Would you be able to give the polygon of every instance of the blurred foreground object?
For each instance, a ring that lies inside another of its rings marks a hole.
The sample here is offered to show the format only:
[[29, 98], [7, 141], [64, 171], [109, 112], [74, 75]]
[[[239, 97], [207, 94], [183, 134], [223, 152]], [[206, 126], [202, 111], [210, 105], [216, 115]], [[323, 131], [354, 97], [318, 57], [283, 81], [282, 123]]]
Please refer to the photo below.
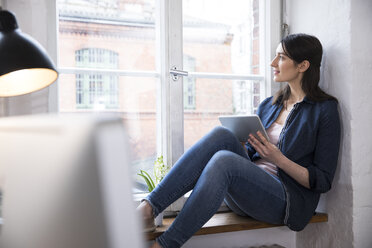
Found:
[[0, 236], [0, 247], [5, 248], [23, 247], [32, 248], [103, 248], [142, 247], [140, 224], [136, 215], [132, 194], [132, 186], [130, 172], [129, 146], [127, 142], [127, 135], [120, 119], [113, 117], [99, 118], [95, 116], [59, 115], [31, 116], [4, 118], [0, 118], [0, 188], [2, 195], [2, 220]]

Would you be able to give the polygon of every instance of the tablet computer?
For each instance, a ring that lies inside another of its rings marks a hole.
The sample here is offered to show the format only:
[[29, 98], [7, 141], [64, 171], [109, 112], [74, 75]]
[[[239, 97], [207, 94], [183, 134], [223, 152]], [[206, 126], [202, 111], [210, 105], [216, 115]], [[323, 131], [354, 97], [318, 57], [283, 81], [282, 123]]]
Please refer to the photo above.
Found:
[[270, 141], [265, 129], [264, 128], [260, 119], [258, 115], [237, 115], [233, 116], [231, 115], [229, 116], [219, 116], [219, 120], [223, 126], [227, 128], [232, 131], [241, 142], [245, 142], [249, 139], [249, 134], [254, 134], [257, 138], [257, 131], [259, 131]]

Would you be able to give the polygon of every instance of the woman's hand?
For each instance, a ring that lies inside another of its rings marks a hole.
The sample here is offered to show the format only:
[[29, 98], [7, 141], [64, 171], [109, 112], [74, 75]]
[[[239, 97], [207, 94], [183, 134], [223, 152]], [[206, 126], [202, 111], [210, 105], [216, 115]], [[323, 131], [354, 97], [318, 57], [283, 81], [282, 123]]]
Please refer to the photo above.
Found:
[[283, 170], [289, 175], [306, 188], [310, 189], [309, 178], [309, 174], [307, 169], [294, 162], [290, 160], [282, 154], [278, 147], [271, 143], [258, 131], [257, 133], [258, 139], [254, 135], [250, 134], [248, 141], [252, 146], [260, 155], [264, 159], [274, 164]]
[[262, 158], [274, 164], [279, 164], [279, 161], [283, 159], [285, 157], [284, 156], [281, 152], [278, 147], [271, 143], [264, 137], [260, 131], [257, 132], [258, 140], [254, 135], [250, 134], [249, 137], [248, 141], [256, 151], [260, 154], [261, 158]]

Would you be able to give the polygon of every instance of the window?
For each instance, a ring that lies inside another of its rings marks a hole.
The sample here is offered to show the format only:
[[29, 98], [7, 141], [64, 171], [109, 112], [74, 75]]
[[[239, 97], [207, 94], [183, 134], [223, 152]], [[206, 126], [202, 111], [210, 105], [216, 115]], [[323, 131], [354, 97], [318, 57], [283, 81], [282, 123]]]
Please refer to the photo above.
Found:
[[[248, 0], [244, 1], [236, 0], [231, 1], [193, 0], [182, 0], [183, 14], [183, 58], [184, 64], [183, 68], [189, 72], [189, 77], [184, 79], [185, 108], [183, 121], [184, 131], [184, 150], [186, 150], [212, 128], [219, 124], [218, 115], [245, 114], [254, 113], [260, 102], [266, 95], [265, 79], [262, 72], [264, 59], [263, 47], [264, 43], [262, 36], [265, 27], [263, 21], [263, 11], [259, 9], [265, 4], [257, 0]], [[188, 82], [192, 77], [194, 81], [195, 88], [195, 108], [188, 108], [186, 100]], [[194, 68], [189, 68], [189, 59], [193, 58]], [[253, 94], [254, 83], [257, 95]], [[256, 95], [258, 101], [253, 100]]]
[[[196, 104], [195, 102], [196, 98], [195, 93], [195, 78], [187, 77], [183, 79], [183, 83], [184, 87], [183, 86], [184, 100], [184, 109], [186, 110], [190, 109], [194, 109], [196, 108]], [[192, 57], [187, 55], [184, 55], [183, 62], [183, 69], [187, 71], [195, 71], [195, 58]]]
[[99, 1], [81, 0], [57, 0], [58, 18], [58, 42], [59, 58], [58, 65], [60, 73], [59, 82], [59, 104], [60, 112], [78, 113], [83, 112], [100, 112], [104, 113], [113, 112], [120, 115], [128, 130], [132, 152], [133, 168], [133, 177], [138, 180], [138, 186], [135, 191], [140, 193], [143, 189], [143, 184], [135, 174], [141, 169], [151, 172], [153, 163], [156, 158], [158, 149], [157, 120], [157, 113], [159, 81], [159, 74], [156, 70], [156, 63], [155, 0], [141, 0], [137, 1], [123, 0], [103, 0]]
[[[76, 109], [114, 109], [118, 108], [118, 100], [119, 94], [117, 85], [118, 83], [117, 76], [101, 74], [84, 74], [78, 73], [76, 76]], [[80, 49], [75, 52], [75, 57], [76, 67], [87, 68], [101, 68], [116, 69], [118, 66], [118, 54], [115, 52], [110, 50], [97, 48], [83, 48], [85, 49]]]
[[82, 105], [83, 105], [84, 100], [83, 87], [83, 78], [81, 74], [77, 74], [76, 77], [76, 102], [77, 106]]
[[233, 112], [237, 114], [246, 113], [248, 109], [247, 103], [247, 99], [249, 95], [249, 91], [247, 82], [245, 81], [237, 81], [236, 83], [235, 81], [234, 89], [235, 93], [233, 98], [235, 107]]
[[[145, 188], [142, 181], [135, 175], [141, 168], [151, 173], [153, 164], [157, 156], [163, 155], [167, 164], [173, 164], [182, 154], [187, 149], [214, 126], [219, 125], [218, 116], [225, 114], [254, 113], [258, 105], [267, 93], [267, 87], [264, 66], [265, 27], [264, 18], [265, 2], [257, 0], [234, 0], [230, 1], [216, 0], [104, 0], [100, 1], [78, 0], [57, 0], [59, 27], [59, 59], [58, 64], [60, 73], [59, 84], [59, 104], [61, 112], [114, 112], [120, 114], [128, 130], [133, 156], [133, 177], [138, 180], [135, 192], [142, 192]], [[169, 73], [171, 67], [188, 71], [188, 77], [173, 80]]]

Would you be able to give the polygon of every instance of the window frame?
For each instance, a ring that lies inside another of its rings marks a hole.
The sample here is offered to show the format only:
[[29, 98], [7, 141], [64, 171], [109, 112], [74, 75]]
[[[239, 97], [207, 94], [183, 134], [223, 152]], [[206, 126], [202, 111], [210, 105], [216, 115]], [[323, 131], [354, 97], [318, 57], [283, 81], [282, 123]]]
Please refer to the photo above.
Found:
[[[156, 0], [156, 5], [158, 8], [156, 15], [156, 20], [158, 27], [156, 30], [156, 44], [157, 62], [155, 71], [144, 71], [109, 69], [99, 69], [59, 67], [59, 73], [75, 74], [82, 73], [98, 73], [119, 76], [144, 77], [151, 77], [156, 79], [158, 86], [157, 97], [157, 153], [164, 156], [164, 161], [168, 164], [173, 165], [184, 152], [184, 135], [183, 78], [173, 81], [169, 72], [170, 68], [175, 67], [182, 70], [183, 66], [182, 15], [182, 0]], [[260, 94], [260, 102], [266, 97], [273, 94], [280, 86], [279, 84], [273, 85], [272, 78], [272, 73], [269, 64], [275, 53], [275, 49], [281, 38], [281, 5], [280, 1], [260, 1], [260, 22], [265, 24], [260, 26], [260, 75], [246, 75], [219, 73], [191, 72], [187, 73], [189, 78], [206, 78], [236, 80], [254, 80], [260, 82], [260, 87], [265, 92]], [[48, 24], [48, 28], [55, 36], [48, 40], [48, 44], [49, 50], [54, 61], [58, 61], [58, 14], [56, 0], [54, 1], [47, 1], [47, 7], [54, 11], [48, 13], [48, 20], [52, 21]], [[59, 112], [58, 99], [58, 82], [49, 88], [49, 101], [48, 106], [50, 112]], [[185, 197], [171, 206], [170, 210], [177, 211], [182, 207]], [[136, 198], [145, 196], [140, 194]]]

